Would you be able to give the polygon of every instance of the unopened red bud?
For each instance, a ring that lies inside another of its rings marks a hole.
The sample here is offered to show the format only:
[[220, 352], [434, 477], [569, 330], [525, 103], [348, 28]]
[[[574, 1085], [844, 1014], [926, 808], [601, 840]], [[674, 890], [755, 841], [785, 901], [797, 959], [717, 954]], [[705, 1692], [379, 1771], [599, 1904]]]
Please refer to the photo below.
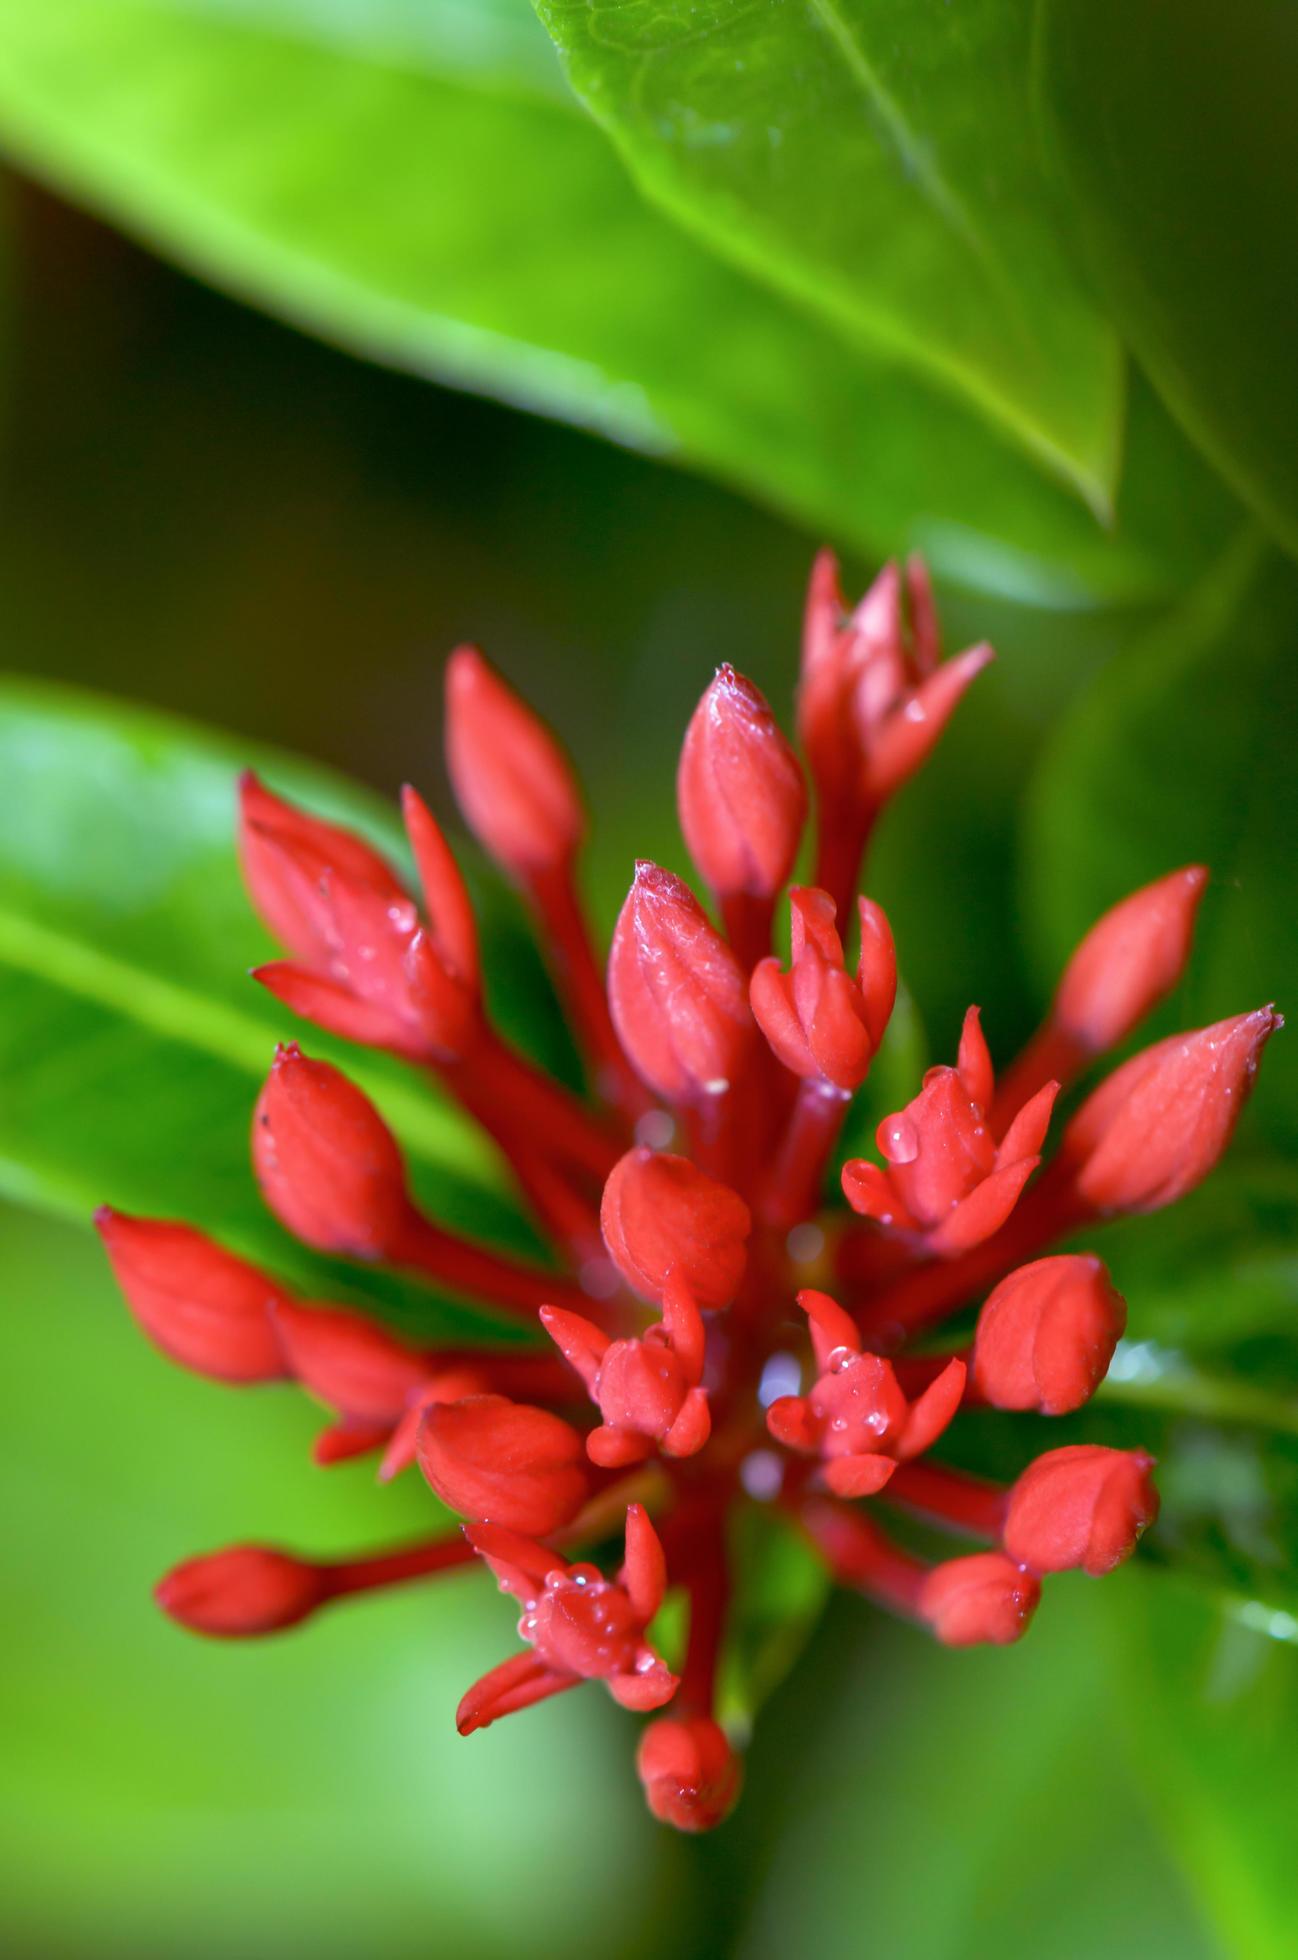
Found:
[[468, 1519], [496, 1524], [531, 1537], [543, 1537], [572, 1521], [585, 1502], [590, 1487], [582, 1437], [567, 1422], [543, 1409], [515, 1403], [500, 1395], [481, 1395], [450, 1403], [435, 1404], [426, 1410], [418, 1432], [417, 1459], [424, 1476], [442, 1502]]
[[271, 1317], [271, 1309], [287, 1303], [287, 1296], [262, 1271], [229, 1253], [196, 1229], [167, 1221], [135, 1218], [102, 1206], [94, 1218], [119, 1285], [135, 1318], [156, 1346], [178, 1363], [212, 1379], [243, 1383], [282, 1379], [287, 1371]]
[[1010, 1491], [1002, 1542], [1009, 1557], [1040, 1574], [1077, 1568], [1097, 1577], [1108, 1572], [1132, 1554], [1140, 1535], [1158, 1516], [1159, 1498], [1151, 1478], [1154, 1459], [1143, 1452], [1118, 1450], [1097, 1445], [1074, 1445], [1048, 1452], [1029, 1465]]
[[931, 1570], [919, 1593], [919, 1612], [943, 1645], [1012, 1644], [1025, 1634], [1040, 1598], [1039, 1581], [1000, 1553], [987, 1552], [950, 1560]]
[[828, 893], [815, 887], [791, 890], [792, 961], [789, 973], [783, 973], [776, 958], [763, 959], [755, 968], [750, 983], [750, 1003], [759, 1026], [781, 1063], [805, 1080], [819, 1078], [848, 1095], [864, 1080], [888, 1019], [895, 995], [896, 973], [891, 936], [882, 912], [865, 899], [860, 900], [863, 941], [859, 975], [854, 982], [844, 970], [843, 948], [835, 924], [835, 903]]
[[1060, 1415], [1082, 1406], [1103, 1379], [1126, 1324], [1126, 1303], [1112, 1284], [1103, 1262], [1092, 1254], [1047, 1256], [1008, 1275], [989, 1296], [979, 1316], [973, 1354], [973, 1380], [981, 1396], [995, 1407]]
[[1077, 1112], [1064, 1135], [1060, 1158], [1073, 1166], [1076, 1192], [1087, 1207], [1098, 1213], [1151, 1211], [1173, 1203], [1198, 1185], [1215, 1166], [1228, 1145], [1253, 1083], [1262, 1049], [1283, 1021], [1270, 1005], [1158, 1043], [1131, 1058], [1098, 1087]]
[[685, 737], [677, 778], [678, 809], [682, 831], [694, 862], [708, 885], [722, 898], [741, 894], [769, 900], [785, 885], [796, 857], [806, 813], [806, 794], [800, 765], [759, 689], [728, 665], [722, 665], [699, 703]]
[[400, 1418], [409, 1399], [428, 1383], [429, 1367], [426, 1359], [403, 1345], [394, 1335], [357, 1313], [284, 1302], [276, 1307], [274, 1318], [292, 1374], [310, 1393], [358, 1423], [393, 1424]]
[[399, 1146], [372, 1103], [331, 1064], [307, 1059], [295, 1043], [280, 1047], [255, 1110], [252, 1133], [254, 1167], [265, 1199], [282, 1223], [301, 1240], [319, 1250], [373, 1260], [393, 1254], [412, 1213]]
[[1103, 916], [1084, 937], [1068, 963], [1055, 998], [1051, 1018], [1055, 1026], [1089, 1052], [1099, 1053], [1118, 1044], [1178, 984], [1190, 953], [1196, 912], [1209, 875], [1202, 866], [1190, 866], [1172, 873], [1127, 897]]
[[516, 878], [525, 881], [569, 863], [581, 841], [585, 827], [580, 795], [570, 764], [551, 732], [475, 648], [464, 646], [452, 653], [446, 669], [446, 750], [449, 773], [464, 818], [485, 849]]
[[616, 1164], [605, 1185], [601, 1208], [601, 1228], [610, 1254], [621, 1275], [642, 1297], [659, 1302], [670, 1277], [676, 1276], [701, 1308], [724, 1307], [735, 1295], [745, 1270], [751, 1215], [745, 1202], [729, 1187], [710, 1178], [682, 1156], [634, 1148]]
[[186, 1561], [169, 1572], [154, 1591], [157, 1603], [169, 1617], [193, 1632], [216, 1638], [253, 1637], [286, 1629], [306, 1619], [327, 1596], [326, 1578], [319, 1568], [268, 1546], [242, 1545]]
[[644, 1730], [637, 1753], [637, 1770], [651, 1813], [661, 1821], [686, 1832], [702, 1832], [715, 1828], [729, 1815], [739, 1797], [743, 1767], [719, 1724], [707, 1717], [681, 1718], [661, 1717]]
[[609, 1001], [615, 1027], [626, 1054], [647, 1085], [668, 1102], [691, 1103], [725, 1091], [739, 1074], [754, 1032], [746, 978], [732, 951], [712, 926], [689, 888], [671, 873], [642, 860], [614, 931], [608, 971]]
[[240, 777], [238, 847], [245, 882], [257, 911], [277, 940], [310, 966], [332, 951], [322, 936], [320, 906], [310, 883], [297, 872], [294, 853], [328, 866], [347, 881], [404, 899], [391, 868], [382, 855], [350, 831], [315, 817], [272, 793], [250, 770]]

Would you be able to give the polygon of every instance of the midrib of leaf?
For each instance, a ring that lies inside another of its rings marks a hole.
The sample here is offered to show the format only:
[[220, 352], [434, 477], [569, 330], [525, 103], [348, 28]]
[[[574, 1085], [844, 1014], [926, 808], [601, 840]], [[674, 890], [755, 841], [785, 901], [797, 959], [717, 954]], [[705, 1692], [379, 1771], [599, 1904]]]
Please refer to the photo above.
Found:
[[[0, 962], [109, 1010], [168, 1041], [184, 1045], [228, 1063], [259, 1083], [267, 1069], [274, 1038], [265, 1023], [235, 1008], [6, 909], [0, 907]], [[498, 1183], [498, 1168], [482, 1139], [451, 1111], [397, 1083], [376, 1079], [369, 1070], [349, 1066], [348, 1073], [379, 1105], [409, 1148], [428, 1164]]]

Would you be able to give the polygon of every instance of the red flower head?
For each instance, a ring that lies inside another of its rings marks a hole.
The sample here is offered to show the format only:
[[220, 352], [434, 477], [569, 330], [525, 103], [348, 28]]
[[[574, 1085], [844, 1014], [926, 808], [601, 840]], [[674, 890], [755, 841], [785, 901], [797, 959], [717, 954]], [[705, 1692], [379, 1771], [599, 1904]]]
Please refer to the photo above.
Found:
[[1019, 1111], [998, 1147], [987, 1116], [994, 1086], [992, 1066], [976, 1007], [966, 1014], [957, 1066], [930, 1069], [919, 1094], [904, 1110], [882, 1121], [875, 1140], [889, 1167], [886, 1172], [866, 1160], [850, 1160], [843, 1172], [843, 1188], [854, 1210], [884, 1226], [918, 1237], [928, 1252], [947, 1258], [962, 1253], [990, 1237], [1005, 1221], [1038, 1163], [1058, 1085], [1047, 1084]]
[[1033, 1572], [1044, 1573], [1080, 1568], [1093, 1576], [1102, 1576], [1131, 1555], [1141, 1534], [1158, 1517], [1159, 1499], [1149, 1477], [1154, 1460], [1144, 1453], [1089, 1445], [1075, 1445], [1047, 1452], [1027, 1467], [1010, 1492], [1002, 1541], [1010, 1557]]
[[745, 1270], [751, 1222], [750, 1209], [734, 1191], [704, 1174], [686, 1157], [637, 1147], [621, 1158], [606, 1181], [601, 1204], [601, 1225], [605, 1244], [620, 1274], [637, 1293], [654, 1302], [660, 1301], [671, 1277], [675, 1274], [703, 1308], [726, 1307], [738, 1289]]
[[627, 1509], [625, 1561], [618, 1582], [609, 1581], [591, 1564], [572, 1565], [533, 1540], [491, 1524], [469, 1527], [466, 1536], [494, 1573], [502, 1590], [513, 1595], [523, 1608], [518, 1631], [534, 1651], [503, 1663], [475, 1684], [463, 1698], [456, 1718], [461, 1734], [470, 1734], [508, 1713], [590, 1678], [603, 1680], [616, 1701], [639, 1713], [663, 1706], [676, 1693], [677, 1679], [644, 1640], [645, 1628], [658, 1611], [665, 1592], [666, 1572], [661, 1543], [643, 1506], [634, 1503]]
[[843, 947], [835, 926], [835, 905], [829, 894], [814, 888], [796, 888], [789, 894], [792, 918], [792, 966], [786, 975], [775, 958], [764, 959], [755, 967], [750, 984], [751, 1007], [760, 1028], [779, 1060], [798, 1078], [820, 1081], [847, 1096], [860, 1086], [886, 1030], [896, 995], [896, 960], [890, 928], [881, 909], [865, 898], [857, 899], [861, 931], [861, 954], [855, 982], [845, 972]]
[[614, 1340], [586, 1318], [554, 1307], [542, 1307], [539, 1315], [548, 1333], [583, 1381], [604, 1422], [587, 1436], [587, 1452], [594, 1462], [608, 1469], [643, 1461], [656, 1443], [671, 1457], [693, 1456], [709, 1440], [710, 1420], [707, 1397], [700, 1385], [705, 1357], [705, 1329], [694, 1300], [681, 1282], [671, 1279], [664, 1289], [662, 1321], [642, 1337]]
[[707, 1717], [681, 1718], [665, 1715], [646, 1726], [637, 1753], [637, 1769], [651, 1812], [662, 1821], [688, 1833], [712, 1830], [728, 1816], [739, 1796], [743, 1768], [719, 1724]]
[[[336, 1068], [282, 1048], [256, 1108], [252, 1159], [270, 1210], [312, 1249], [397, 1268], [514, 1324], [445, 1350], [400, 1337], [361, 1312], [305, 1300], [188, 1227], [101, 1213], [100, 1230], [134, 1314], [159, 1347], [199, 1373], [242, 1383], [290, 1377], [331, 1411], [318, 1461], [380, 1450], [384, 1478], [415, 1457], [434, 1494], [469, 1521], [467, 1530], [327, 1564], [251, 1545], [181, 1565], [158, 1588], [164, 1610], [193, 1630], [226, 1637], [276, 1632], [343, 1598], [485, 1561], [520, 1605], [523, 1649], [469, 1689], [457, 1716], [464, 1734], [592, 1678], [634, 1712], [676, 1706], [644, 1729], [637, 1766], [651, 1811], [683, 1831], [711, 1829], [737, 1800], [742, 1766], [717, 1717], [752, 1614], [745, 1546], [782, 1518], [835, 1579], [955, 1646], [1021, 1638], [1050, 1572], [1104, 1572], [1129, 1554], [1158, 1511], [1148, 1453], [1080, 1442], [1036, 1457], [1009, 1488], [934, 1458], [949, 1424], [959, 1459], [996, 1407], [1050, 1417], [1078, 1410], [1103, 1383], [1127, 1309], [1097, 1256], [1050, 1249], [1075, 1227], [1173, 1202], [1221, 1157], [1277, 1017], [1270, 1007], [1155, 1045], [1121, 1067], [1082, 1103], [1037, 1179], [1055, 1094], [1169, 992], [1183, 968], [1204, 873], [1194, 866], [1132, 896], [1098, 923], [1072, 958], [1045, 1023], [996, 1082], [976, 1009], [967, 1014], [955, 1067], [935, 1067], [877, 1132], [883, 1163], [852, 1160], [840, 1175], [853, 1211], [827, 1203], [842, 1122], [885, 1037], [898, 965], [884, 912], [857, 894], [864, 846], [880, 809], [932, 746], [987, 649], [941, 664], [933, 600], [921, 567], [888, 568], [849, 616], [828, 556], [813, 574], [798, 718], [816, 801], [815, 882], [791, 892], [792, 958], [785, 969], [771, 952], [773, 908], [798, 850], [805, 805], [800, 769], [760, 694], [723, 666], [687, 731], [677, 787], [686, 840], [719, 905], [719, 926], [672, 873], [640, 863], [604, 965], [576, 886], [583, 809], [559, 744], [476, 652], [461, 649], [448, 674], [448, 751], [457, 795], [473, 829], [522, 890], [585, 1064], [586, 1092], [573, 1092], [503, 1040], [484, 1008], [472, 914], [447, 844], [420, 800], [407, 793], [406, 821], [427, 907], [423, 920], [371, 846], [246, 783], [240, 841], [250, 890], [292, 958], [261, 975], [282, 1000], [339, 1032], [416, 1064], [484, 1130], [549, 1253], [534, 1267], [461, 1237], [417, 1205], [398, 1141], [369, 1099]], [[877, 1520], [899, 1510], [975, 1549], [937, 1562], [913, 1554]], [[680, 1623], [679, 1680], [648, 1640], [670, 1573]], [[626, 1559], [616, 1580], [583, 1560], [625, 1515]], [[971, 1345], [942, 1353], [934, 1329], [982, 1303]], [[814, 1364], [807, 1384], [787, 1331], [794, 1297], [806, 1313]], [[838, 930], [855, 900], [862, 948], [850, 972]]]
[[990, 1295], [979, 1316], [972, 1360], [972, 1379], [980, 1397], [998, 1408], [1033, 1409], [1049, 1415], [1061, 1415], [1084, 1405], [1104, 1377], [1126, 1323], [1126, 1303], [1114, 1287], [1102, 1262], [1093, 1255], [1061, 1255], [1040, 1259], [1010, 1274]]
[[514, 1403], [502, 1395], [486, 1394], [428, 1407], [420, 1424], [417, 1442], [418, 1465], [440, 1501], [466, 1518], [497, 1524], [517, 1532], [543, 1537], [572, 1522], [591, 1492], [581, 1435], [566, 1422], [546, 1409]]
[[245, 1383], [280, 1379], [288, 1372], [270, 1312], [288, 1297], [263, 1272], [220, 1248], [204, 1234], [188, 1226], [164, 1221], [129, 1217], [104, 1206], [94, 1218], [118, 1282], [140, 1326], [165, 1354], [193, 1371], [217, 1380]]
[[885, 1486], [898, 1464], [926, 1451], [952, 1420], [965, 1390], [965, 1363], [952, 1358], [912, 1405], [908, 1400], [888, 1359], [863, 1351], [860, 1334], [850, 1316], [827, 1295], [807, 1289], [797, 1296], [809, 1319], [812, 1343], [819, 1374], [808, 1395], [779, 1397], [767, 1410], [766, 1422], [772, 1436], [792, 1449], [820, 1454], [824, 1462], [824, 1479], [829, 1488], [844, 1498], [871, 1495]]

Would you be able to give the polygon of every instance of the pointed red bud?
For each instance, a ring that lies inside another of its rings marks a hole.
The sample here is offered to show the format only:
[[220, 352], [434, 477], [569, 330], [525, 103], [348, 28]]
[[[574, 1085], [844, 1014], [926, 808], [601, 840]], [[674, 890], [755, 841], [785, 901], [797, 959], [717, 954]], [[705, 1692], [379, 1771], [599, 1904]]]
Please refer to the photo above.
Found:
[[611, 1257], [626, 1282], [645, 1299], [660, 1301], [669, 1278], [675, 1275], [702, 1308], [724, 1307], [735, 1295], [745, 1270], [751, 1215], [745, 1202], [729, 1187], [710, 1178], [682, 1156], [636, 1147], [617, 1162], [605, 1185], [601, 1207], [601, 1228]]
[[1141, 1534], [1158, 1516], [1159, 1498], [1150, 1476], [1154, 1459], [1143, 1452], [1118, 1450], [1097, 1445], [1074, 1445], [1048, 1452], [1029, 1465], [1010, 1491], [1002, 1542], [1009, 1557], [1039, 1574], [1079, 1568], [1094, 1576], [1102, 1576], [1131, 1555]]
[[270, 1312], [289, 1299], [265, 1273], [224, 1250], [195, 1228], [166, 1221], [135, 1218], [102, 1206], [94, 1219], [120, 1287], [134, 1316], [150, 1339], [170, 1358], [205, 1377], [243, 1384], [284, 1378], [287, 1371]]
[[1269, 1006], [1158, 1043], [1131, 1058], [1100, 1085], [1077, 1112], [1064, 1135], [1060, 1157], [1073, 1166], [1077, 1195], [1095, 1213], [1152, 1211], [1173, 1203], [1202, 1182], [1224, 1153], [1251, 1088], [1263, 1047], [1284, 1020]]
[[642, 860], [616, 926], [609, 960], [609, 1002], [616, 1030], [626, 1054], [647, 1085], [667, 1102], [692, 1103], [726, 1090], [739, 1074], [753, 1033], [746, 977], [730, 948], [712, 926], [688, 887], [671, 873]]
[[330, 953], [317, 892], [301, 867], [305, 864], [328, 866], [345, 881], [408, 902], [385, 858], [352, 832], [311, 815], [272, 793], [250, 770], [240, 777], [238, 844], [242, 872], [253, 904], [275, 938], [308, 965], [315, 965]]
[[465, 820], [489, 855], [522, 882], [569, 863], [585, 833], [581, 799], [571, 766], [551, 732], [474, 647], [462, 646], [452, 654], [446, 668], [446, 755], [451, 782]]
[[973, 1354], [973, 1381], [982, 1398], [995, 1407], [1060, 1415], [1078, 1408], [1088, 1400], [1103, 1379], [1126, 1324], [1126, 1303], [1112, 1284], [1103, 1262], [1092, 1254], [1047, 1256], [1008, 1275], [991, 1294], [979, 1314]]
[[730, 1813], [737, 1801], [742, 1781], [742, 1765], [719, 1725], [708, 1717], [687, 1718], [660, 1717], [644, 1730], [637, 1753], [637, 1770], [651, 1813], [661, 1821], [689, 1833], [715, 1829]]
[[157, 1602], [168, 1616], [191, 1631], [213, 1638], [253, 1637], [286, 1629], [306, 1619], [327, 1595], [326, 1577], [319, 1568], [269, 1546], [243, 1545], [188, 1560], [170, 1571], [154, 1590]]
[[400, 1148], [372, 1103], [331, 1064], [309, 1060], [294, 1043], [279, 1048], [255, 1110], [252, 1133], [254, 1167], [265, 1199], [281, 1222], [302, 1241], [320, 1250], [366, 1260], [392, 1256], [412, 1216]]
[[919, 1593], [919, 1612], [943, 1645], [1010, 1644], [1024, 1635], [1040, 1599], [1039, 1581], [998, 1552], [987, 1552], [951, 1560], [931, 1570]]
[[394, 1335], [356, 1312], [284, 1302], [276, 1307], [274, 1318], [288, 1363], [296, 1379], [316, 1398], [360, 1424], [393, 1425], [399, 1420], [410, 1398], [427, 1385], [430, 1369], [426, 1358], [404, 1346]]
[[590, 1487], [582, 1437], [567, 1422], [543, 1409], [515, 1403], [500, 1395], [484, 1395], [432, 1406], [425, 1413], [418, 1435], [417, 1458], [421, 1470], [440, 1501], [469, 1519], [487, 1521], [533, 1537], [543, 1537], [571, 1522], [585, 1502]]
[[1088, 1053], [1100, 1053], [1118, 1044], [1179, 982], [1190, 953], [1196, 912], [1209, 875], [1203, 866], [1190, 866], [1172, 873], [1126, 897], [1091, 928], [1072, 955], [1059, 986], [1052, 1010], [1051, 1021]]
[[819, 888], [794, 888], [790, 894], [792, 921], [792, 965], [786, 975], [772, 957], [759, 962], [750, 981], [750, 1003], [759, 1026], [781, 1063], [805, 1080], [819, 1077], [849, 1095], [864, 1079], [891, 1012], [896, 986], [896, 966], [890, 931], [880, 908], [861, 898], [862, 954], [857, 981], [850, 979], [844, 969], [843, 947], [835, 926], [835, 901]]
[[806, 795], [800, 765], [759, 689], [724, 663], [699, 703], [687, 730], [677, 776], [678, 809], [682, 831], [694, 862], [707, 884], [722, 898], [743, 894], [769, 900], [785, 885], [796, 857], [806, 812]]

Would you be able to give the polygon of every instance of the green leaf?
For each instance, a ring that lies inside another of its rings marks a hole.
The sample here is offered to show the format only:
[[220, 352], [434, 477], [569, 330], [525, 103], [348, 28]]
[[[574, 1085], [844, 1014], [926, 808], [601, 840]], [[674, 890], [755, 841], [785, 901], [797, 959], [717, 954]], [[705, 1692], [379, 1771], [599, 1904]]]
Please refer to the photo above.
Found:
[[[1298, 705], [1298, 571], [1246, 538], [1150, 639], [1102, 672], [1062, 723], [1041, 761], [1027, 817], [1025, 914], [1039, 934], [1043, 974], [1053, 976], [1088, 924], [1125, 893], [1179, 864], [1200, 860], [1212, 871], [1188, 976], [1159, 1025], [1194, 1026], [1280, 998], [1298, 967], [1298, 916], [1292, 903], [1293, 839], [1298, 821], [1298, 783], [1292, 763], [1292, 736]], [[1283, 1033], [1268, 1047], [1247, 1123], [1288, 1145], [1298, 1138], [1298, 1047]]]
[[886, 350], [968, 399], [1102, 510], [1111, 506], [1121, 439], [1121, 370], [1118, 344], [1073, 275], [1045, 189], [1030, 108], [1030, 14], [1008, 0], [976, 0], [955, 10], [941, 0], [789, 0], [763, 7], [737, 7], [722, 0], [535, 0], [579, 94], [608, 129], [644, 189], [739, 264], [822, 314], [851, 344]]
[[746, 1738], [762, 1705], [797, 1662], [824, 1609], [832, 1587], [826, 1566], [792, 1524], [768, 1506], [749, 1504], [739, 1510], [728, 1540], [733, 1590], [718, 1680], [718, 1717], [737, 1738]]
[[272, 949], [242, 890], [233, 848], [235, 774], [251, 762], [272, 782], [322, 813], [355, 825], [400, 860], [405, 854], [394, 822], [373, 799], [324, 772], [146, 712], [71, 693], [12, 681], [0, 687], [0, 776], [7, 784], [0, 844], [0, 1190], [86, 1220], [96, 1203], [188, 1217], [250, 1255], [329, 1294], [378, 1299], [426, 1325], [433, 1307], [422, 1290], [311, 1257], [275, 1225], [258, 1200], [246, 1152], [251, 1108], [277, 1039], [304, 1033], [309, 1052], [334, 1056], [375, 1098], [406, 1144], [419, 1192], [439, 1215], [471, 1235], [527, 1244], [520, 1220], [503, 1195], [494, 1156], [464, 1118], [411, 1073], [306, 1029], [245, 976]]
[[1282, 0], [1248, 0], [1226, 9], [1207, 0], [1133, 9], [1122, 0], [1043, 0], [1040, 84], [1092, 264], [1122, 332], [1176, 416], [1279, 539], [1298, 551], [1298, 391], [1293, 384], [1293, 339], [1298, 310], [1298, 126], [1292, 108], [1298, 81], [1298, 12]]
[[605, 140], [557, 85], [553, 52], [521, 0], [434, 0], [361, 9], [331, 0], [0, 0], [0, 129], [10, 150], [34, 170], [229, 290], [357, 352], [538, 410], [700, 468], [873, 555], [919, 546], [951, 580], [1056, 607], [1157, 598], [1216, 546], [1230, 503], [1150, 400], [1133, 399], [1127, 473], [1113, 534], [935, 388], [877, 352], [858, 348], [717, 259], [640, 200]]

